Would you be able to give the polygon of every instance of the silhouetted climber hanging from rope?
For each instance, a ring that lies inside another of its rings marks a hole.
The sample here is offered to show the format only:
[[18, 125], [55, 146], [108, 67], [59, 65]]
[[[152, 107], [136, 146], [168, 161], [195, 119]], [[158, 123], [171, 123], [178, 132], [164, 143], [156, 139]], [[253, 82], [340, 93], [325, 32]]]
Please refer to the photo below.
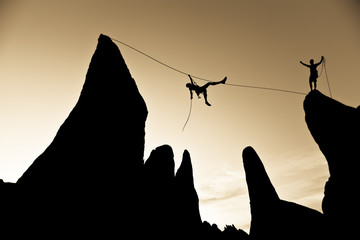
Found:
[[190, 95], [191, 99], [193, 99], [193, 95], [192, 91], [195, 91], [196, 95], [197, 93], [198, 98], [202, 98], [200, 97], [200, 93], [204, 95], [205, 102], [208, 106], [212, 106], [211, 105], [207, 100], [207, 87], [211, 86], [209, 85], [225, 84], [227, 77], [226, 77], [222, 80], [218, 82], [209, 82], [202, 86], [201, 87], [197, 85], [195, 81], [192, 79], [190, 75], [188, 75], [191, 81], [191, 83], [187, 83], [186, 86], [190, 91]]
[[317, 85], [318, 72], [316, 68], [317, 68], [318, 64], [319, 65], [323, 62], [324, 58], [322, 55], [321, 60], [319, 63], [314, 64], [314, 60], [312, 58], [310, 61], [310, 65], [308, 65], [300, 61], [301, 64], [309, 68], [310, 68], [310, 75], [309, 79], [310, 89], [313, 90], [312, 82], [313, 83], [314, 81], [314, 89], [316, 89]]

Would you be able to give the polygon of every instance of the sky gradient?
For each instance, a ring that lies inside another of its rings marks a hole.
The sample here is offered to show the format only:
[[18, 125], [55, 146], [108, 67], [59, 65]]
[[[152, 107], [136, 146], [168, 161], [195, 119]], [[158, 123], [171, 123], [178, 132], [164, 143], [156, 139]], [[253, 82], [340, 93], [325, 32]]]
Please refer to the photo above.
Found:
[[[142, 1], [138, 0], [120, 1], [48, 1], [44, 0], [22, 1], [0, 0], [0, 179], [14, 183], [51, 142], [59, 128], [77, 102], [98, 37], [101, 33], [127, 43], [165, 63], [190, 74], [217, 81], [227, 76], [229, 84], [241, 84], [284, 89], [307, 93], [309, 89], [308, 81], [309, 69], [299, 64], [300, 59], [307, 64], [312, 57], [317, 62], [323, 54], [327, 61], [326, 67], [333, 97], [347, 105], [357, 107], [360, 102], [358, 91], [360, 87], [360, 4], [354, 0], [268, 0], [238, 1], [221, 0], [175, 1], [170, 0]], [[175, 155], [176, 169], [180, 163], [183, 150], [188, 149], [192, 158], [195, 184], [200, 200], [201, 219], [217, 224], [221, 228], [226, 224], [231, 224], [248, 231], [250, 222], [249, 202], [241, 155], [244, 148], [250, 144], [258, 152], [280, 197], [321, 211], [324, 185], [329, 175], [326, 161], [311, 136], [305, 123], [302, 105], [305, 96], [222, 85], [208, 87], [208, 99], [212, 106], [206, 106], [203, 99], [193, 98], [192, 113], [184, 132], [181, 131], [188, 115], [190, 104], [189, 92], [185, 85], [189, 80], [186, 76], [165, 67], [122, 45], [118, 45], [147, 105], [149, 113], [146, 126], [145, 160], [152, 149], [163, 144], [172, 145]], [[330, 95], [324, 73], [318, 80], [318, 89], [325, 94]], [[195, 79], [200, 86], [206, 82]]]

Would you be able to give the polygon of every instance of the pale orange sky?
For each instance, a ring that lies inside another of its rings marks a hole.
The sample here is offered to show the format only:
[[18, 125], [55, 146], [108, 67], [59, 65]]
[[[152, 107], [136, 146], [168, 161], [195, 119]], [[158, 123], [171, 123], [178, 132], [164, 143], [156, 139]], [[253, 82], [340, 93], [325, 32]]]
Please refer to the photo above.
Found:
[[[309, 92], [308, 80], [309, 70], [299, 64], [300, 60], [307, 62], [313, 57], [317, 62], [323, 54], [327, 60], [327, 70], [333, 97], [348, 105], [356, 107], [360, 102], [359, 88], [360, 64], [360, 25], [359, 4], [354, 0], [275, 0], [229, 1], [225, 0], [195, 1], [142, 1], [138, 0], [120, 1], [48, 1], [44, 0], [20, 1], [0, 1], [0, 178], [14, 183], [34, 160], [50, 143], [78, 99], [91, 57], [96, 47], [98, 35], [102, 33], [125, 42], [170, 65], [188, 73], [217, 81], [227, 75], [229, 83], [279, 88], [302, 92]], [[241, 156], [243, 148], [249, 145], [253, 146], [260, 156], [281, 198], [320, 210], [324, 184], [328, 176], [327, 164], [306, 127], [302, 105], [305, 96], [226, 86], [209, 87], [208, 92], [211, 107], [206, 106], [202, 99], [194, 98], [191, 118], [184, 132], [181, 131], [189, 110], [189, 93], [185, 86], [188, 81], [187, 77], [171, 70], [123, 46], [118, 45], [147, 105], [149, 114], [146, 124], [146, 158], [152, 149], [163, 144], [170, 144], [174, 149], [176, 166], [179, 166], [183, 149], [189, 149], [192, 158], [196, 188], [198, 192], [202, 219], [223, 226], [229, 223], [248, 231], [250, 220], [250, 212]], [[325, 94], [329, 94], [325, 74], [318, 79], [318, 88]]]

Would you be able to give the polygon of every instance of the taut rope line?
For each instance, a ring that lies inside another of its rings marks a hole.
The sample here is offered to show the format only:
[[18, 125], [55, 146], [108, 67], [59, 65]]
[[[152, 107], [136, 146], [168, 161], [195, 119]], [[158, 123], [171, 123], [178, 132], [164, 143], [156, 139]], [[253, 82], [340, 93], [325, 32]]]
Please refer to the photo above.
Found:
[[[189, 75], [189, 73], [187, 73], [169, 65], [145, 53], [132, 46], [114, 38], [111, 38], [112, 40], [117, 42], [141, 54], [160, 64], [177, 72], [185, 75]], [[225, 85], [238, 87], [245, 88], [259, 89], [264, 90], [281, 92], [294, 94], [303, 95], [307, 95], [307, 93], [283, 89], [264, 87], [248, 85], [238, 84], [225, 83]], [[214, 81], [208, 79], [196, 76], [190, 74], [192, 77], [201, 80], [208, 82], [212, 82]], [[326, 68], [325, 71], [326, 73]]]

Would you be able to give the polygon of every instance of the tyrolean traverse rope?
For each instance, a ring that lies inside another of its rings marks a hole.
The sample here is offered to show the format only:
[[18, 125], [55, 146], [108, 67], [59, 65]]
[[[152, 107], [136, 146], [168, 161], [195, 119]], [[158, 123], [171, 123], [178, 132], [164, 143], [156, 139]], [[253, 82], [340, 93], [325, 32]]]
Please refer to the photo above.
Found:
[[[301, 95], [307, 95], [307, 93], [296, 91], [289, 90], [285, 89], [274, 88], [258, 86], [240, 84], [226, 83], [224, 84], [226, 85], [236, 87], [247, 88], [264, 90], [281, 92], [286, 93]], [[112, 40], [121, 44], [135, 51], [156, 62], [162, 65], [179, 73], [186, 75], [190, 75], [190, 74], [180, 70], [165, 63], [147, 54], [132, 46], [114, 38], [111, 38]], [[320, 74], [321, 76], [323, 70], [325, 70], [326, 78], [331, 98], [332, 96], [330, 86], [326, 70], [326, 63], [324, 59], [322, 66], [321, 72]], [[190, 107], [189, 111], [188, 116], [182, 130], [183, 132], [189, 120], [191, 114], [192, 108], [192, 99], [190, 102]], [[191, 74], [192, 77], [201, 80], [208, 82], [213, 82], [211, 80], [193, 75]]]
[[[147, 57], [160, 64], [177, 72], [185, 75], [189, 75], [189, 73], [187, 73], [169, 65], [145, 53], [132, 46], [114, 38], [111, 38], [112, 40], [117, 42]], [[265, 87], [248, 85], [238, 84], [225, 83], [225, 85], [237, 87], [246, 88], [258, 89], [265, 90], [281, 92], [295, 94], [302, 95], [306, 95], [307, 93], [283, 89]], [[212, 82], [212, 80], [200, 77], [190, 74], [192, 77], [201, 80], [208, 82]]]

